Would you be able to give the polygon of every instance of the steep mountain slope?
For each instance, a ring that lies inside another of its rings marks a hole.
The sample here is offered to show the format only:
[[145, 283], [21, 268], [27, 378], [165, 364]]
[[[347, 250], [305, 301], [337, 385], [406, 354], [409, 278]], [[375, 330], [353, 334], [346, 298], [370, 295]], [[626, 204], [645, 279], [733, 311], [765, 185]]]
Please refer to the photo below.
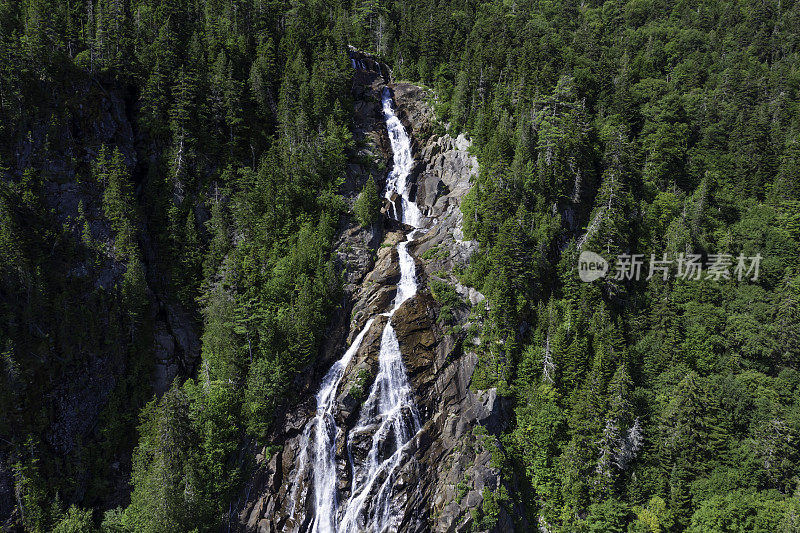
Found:
[[[415, 199], [426, 219], [421, 234], [407, 246], [416, 263], [419, 292], [404, 301], [391, 317], [381, 316], [396, 295], [400, 274], [396, 244], [404, 240], [403, 228], [386, 215], [380, 219], [385, 231], [373, 264], [360, 285], [354, 284], [347, 293], [353, 308], [347, 344], [354, 343], [355, 350], [338, 386], [333, 414], [339, 429], [334, 437], [339, 499], [344, 505], [352, 488], [350, 481], [353, 458], [363, 453], [358, 442], [346, 445], [362, 409], [368, 409], [363, 402], [378, 373], [378, 354], [385, 323], [390, 320], [396, 333], [422, 427], [407, 446], [390, 494], [395, 526], [404, 531], [468, 531], [488, 513], [494, 512], [492, 525], [500, 532], [513, 526], [515, 520], [503, 509], [490, 511], [491, 501], [509, 489], [491, 458], [498, 445], [495, 436], [503, 427], [505, 413], [495, 390], [473, 391], [469, 384], [477, 359], [469, 348], [475, 318], [469, 315], [473, 303], [481, 307], [482, 295], [459, 284], [451, 272], [466, 266], [477, 244], [461, 240], [461, 215], [459, 204], [477, 170], [477, 162], [468, 153], [467, 139], [434, 134], [436, 123], [424, 91], [412, 85], [388, 83], [399, 113], [413, 140]], [[282, 447], [268, 458], [265, 450], [259, 475], [240, 514], [244, 531], [303, 531], [318, 527], [320, 503], [315, 501], [313, 470], [300, 470], [308, 463], [309, 429], [316, 408], [313, 395], [308, 393], [286, 422], [278, 426], [271, 440]], [[358, 116], [363, 123], [376, 125], [380, 110], [374, 103], [383, 88], [383, 77], [375, 74], [386, 70], [360, 54], [353, 54], [358, 67], [354, 83], [355, 109], [371, 108], [371, 113]], [[346, 344], [338, 343], [335, 351], [343, 352]], [[349, 247], [347, 233], [340, 249]], [[378, 497], [376, 492], [368, 493], [367, 501]], [[395, 208], [387, 199], [384, 211]]]
[[[101, 190], [116, 179], [124, 180], [126, 209], [136, 212], [134, 189], [146, 186], [141, 171], [146, 153], [131, 121], [132, 104], [126, 92], [88, 79], [77, 80], [52, 88], [53, 97], [41, 101], [36, 113], [18, 126], [28, 131], [10, 147], [14, 155], [2, 186], [3, 229], [13, 246], [2, 259], [14, 262], [14, 268], [5, 270], [2, 289], [4, 367], [10, 380], [3, 388], [11, 393], [3, 421], [6, 442], [29, 439], [28, 455], [41, 460], [39, 476], [51, 480], [52, 488], [69, 500], [86, 498], [107, 505], [119, 505], [126, 500], [135, 413], [152, 391], [162, 394], [176, 375], [191, 375], [200, 356], [198, 319], [170, 294], [156, 259], [155, 243], [145, 226], [135, 246], [142, 254], [125, 251], [116, 226], [108, 217], [110, 196]], [[19, 460], [18, 452], [0, 451], [0, 517], [10, 516], [16, 502], [11, 465]], [[115, 146], [120, 159], [112, 161], [103, 146]], [[76, 473], [70, 485], [61, 485], [63, 471]], [[23, 174], [23, 187], [15, 188], [12, 176]], [[27, 475], [16, 471], [17, 483]], [[37, 439], [20, 432], [38, 433]]]
[[[798, 531], [800, 521], [800, 2], [789, 0], [489, 0], [0, 0], [0, 530], [162, 532], [317, 528], [331, 523], [334, 493], [349, 525], [394, 523], [407, 529], [675, 532]], [[384, 88], [412, 143], [414, 160], [397, 148], [397, 121], [387, 130]], [[399, 222], [413, 199], [426, 219], [422, 233]], [[607, 275], [588, 283], [575, 270], [606, 261]], [[385, 177], [402, 166], [411, 189]], [[393, 460], [380, 472], [372, 458]]]

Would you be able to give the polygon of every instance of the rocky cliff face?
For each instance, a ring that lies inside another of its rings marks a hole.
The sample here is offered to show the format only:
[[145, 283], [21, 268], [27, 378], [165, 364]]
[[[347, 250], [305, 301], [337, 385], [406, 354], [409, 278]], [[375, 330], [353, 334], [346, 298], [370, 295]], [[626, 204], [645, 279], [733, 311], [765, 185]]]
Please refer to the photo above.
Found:
[[[85, 184], [101, 145], [118, 148], [141, 194], [144, 161], [154, 156], [134, 127], [131, 119], [133, 103], [122, 90], [103, 86], [100, 81], [86, 79], [54, 86], [50, 100], [41, 102], [39, 113], [16, 126], [21, 133], [13, 148], [14, 158], [0, 168], [0, 183], [18, 181], [25, 169], [33, 169], [42, 177], [42, 199], [54, 226], [74, 227], [79, 216], [85, 216], [86, 230], [99, 254], [97, 260], [90, 260], [80, 253], [64, 254], [64, 279], [81, 291], [90, 306], [97, 306], [99, 324], [109, 331], [115, 316], [113, 297], [118, 291], [127, 266], [115, 256], [112, 229], [102, 207], [102, 192]], [[74, 361], [55, 377], [48, 375], [36, 382], [35, 395], [50, 415], [42, 425], [43, 443], [55, 457], [74, 462], [83, 449], [102, 439], [99, 421], [113, 393], [131, 372], [131, 361], [110, 335], [105, 346], [86, 348], [83, 342], [54, 344], [49, 353], [40, 363], [45, 369], [54, 362]], [[172, 300], [164, 291], [165, 284], [156, 266], [156, 255], [147, 227], [138, 227], [137, 234], [144, 259], [147, 281], [147, 327], [138, 332], [146, 357], [150, 357], [151, 385], [155, 392], [162, 393], [177, 374], [190, 375], [201, 352], [196, 319]], [[126, 500], [128, 489], [127, 454], [121, 451], [109, 461], [105, 475], [113, 489], [102, 496], [107, 505], [118, 505]], [[13, 481], [9, 464], [13, 459], [0, 454], [0, 528], [13, 509]], [[74, 493], [63, 494], [67, 500], [80, 500], [87, 490], [90, 473], [86, 471], [76, 475]], [[63, 337], [36, 324], [40, 338]], [[83, 237], [79, 232], [72, 236], [78, 244]]]
[[[11, 172], [21, 174], [24, 169], [32, 167], [38, 170], [44, 178], [45, 199], [59, 223], [65, 224], [78, 218], [79, 204], [83, 204], [92, 239], [106, 252], [107, 257], [93, 273], [92, 286], [111, 292], [121, 280], [126, 268], [113, 255], [113, 238], [108, 220], [103, 216], [101, 198], [93, 191], [87, 191], [75, 177], [87, 172], [102, 145], [119, 148], [131, 173], [136, 178], [140, 193], [144, 183], [141, 174], [147, 160], [155, 161], [154, 149], [135, 131], [130, 118], [133, 104], [117, 89], [103, 87], [98, 81], [81, 81], [59, 89], [64, 92], [50, 104], [42, 103], [42, 116], [19, 128], [30, 132], [21, 138], [15, 148], [16, 160]], [[147, 228], [138, 228], [149, 284], [150, 318], [154, 325], [153, 347], [154, 359], [153, 385], [156, 392], [162, 393], [178, 373], [190, 375], [200, 355], [200, 343], [194, 318], [159, 289], [165, 284], [156, 268], [157, 258]], [[69, 276], [79, 281], [88, 276], [90, 269], [83, 263], [78, 261], [68, 267]], [[93, 391], [86, 395], [102, 402], [105, 395]], [[74, 415], [88, 420], [88, 424], [93, 426], [93, 419], [81, 413]], [[61, 120], [60, 115], [73, 117], [68, 121]], [[79, 380], [64, 379], [65, 384]]]
[[[324, 352], [316, 366], [309, 368], [302, 388], [305, 394], [281, 416], [270, 438], [281, 448], [270, 456], [265, 449], [258, 457], [259, 467], [240, 504], [239, 522], [242, 532], [308, 531], [313, 519], [313, 490], [309, 473], [298, 475], [298, 461], [303, 445], [303, 428], [314, 415], [314, 396], [321, 377], [371, 317], [376, 317], [349, 365], [339, 388], [335, 416], [338, 428], [336, 455], [341, 502], [350, 492], [350, 468], [345, 442], [376, 373], [381, 334], [386, 320], [392, 321], [414, 391], [423, 427], [409, 445], [410, 452], [393, 491], [393, 504], [401, 521], [399, 531], [473, 531], [474, 521], [481, 518], [486, 495], [500, 493], [505, 482], [492, 460], [497, 434], [505, 425], [505, 408], [495, 390], [473, 390], [470, 385], [477, 358], [468, 348], [474, 306], [483, 307], [483, 295], [459, 283], [453, 272], [466, 266], [478, 243], [463, 240], [459, 204], [477, 170], [477, 160], [468, 153], [469, 140], [436, 133], [436, 120], [423, 89], [407, 83], [387, 84], [393, 93], [400, 118], [413, 138], [417, 203], [429, 219], [427, 232], [408, 247], [416, 261], [420, 292], [405, 302], [390, 319], [377, 314], [390, 307], [400, 275], [395, 244], [404, 238], [402, 230], [387, 217], [382, 217], [381, 227], [363, 231], [352, 224], [342, 228], [337, 254], [346, 282], [342, 312], [333, 318]], [[380, 92], [388, 81], [388, 70], [365, 55], [352, 54], [359, 67], [354, 73], [355, 129], [362, 146], [360, 153], [374, 161], [372, 170], [360, 163], [351, 167], [346, 186], [355, 192], [368, 174], [391, 160], [380, 105]], [[503, 506], [491, 524], [493, 531], [509, 531], [519, 526]], [[444, 304], [436, 299], [426, 284], [433, 280], [457, 296]]]

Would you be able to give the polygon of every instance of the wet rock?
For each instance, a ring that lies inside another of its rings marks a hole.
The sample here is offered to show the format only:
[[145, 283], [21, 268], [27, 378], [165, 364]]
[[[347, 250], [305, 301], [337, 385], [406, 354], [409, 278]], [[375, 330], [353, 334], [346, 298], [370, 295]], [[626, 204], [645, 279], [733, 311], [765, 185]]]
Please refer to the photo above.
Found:
[[[464, 136], [453, 138], [438, 129], [424, 89], [408, 84], [391, 84], [399, 115], [411, 134], [417, 163], [414, 174], [418, 203], [429, 218], [428, 231], [408, 246], [418, 265], [419, 293], [402, 304], [391, 318], [423, 426], [403, 450], [401, 465], [392, 484], [391, 504], [395, 514], [388, 531], [419, 532], [472, 532], [472, 510], [482, 505], [484, 488], [495, 492], [504, 481], [492, 463], [489, 443], [507, 424], [507, 406], [496, 390], [474, 391], [470, 386], [478, 356], [463, 348], [469, 312], [473, 305], [484, 305], [481, 293], [460, 283], [452, 271], [467, 266], [478, 244], [464, 240], [460, 202], [477, 170], [477, 160], [468, 152], [469, 142]], [[355, 337], [370, 317], [376, 317], [342, 378], [334, 414], [338, 429], [335, 447], [340, 501], [346, 501], [351, 489], [350, 459], [364, 460], [377, 427], [353, 428], [378, 369], [378, 353], [387, 317], [378, 315], [390, 309], [400, 275], [396, 245], [409, 229], [387, 219], [379, 232], [350, 225], [343, 228], [336, 246], [337, 259], [344, 265], [347, 314], [334, 317], [335, 329], [330, 335], [343, 340], [327, 343], [319, 367], [310, 369], [307, 397], [276, 431], [271, 440], [283, 444], [281, 483], [276, 486], [274, 476], [254, 481], [239, 517], [242, 531], [306, 531], [310, 524], [313, 499], [310, 472], [298, 472], [299, 458], [307, 446], [305, 426], [314, 417], [314, 396], [322, 375]], [[389, 74], [380, 64], [365, 62], [354, 74], [355, 128], [369, 154], [373, 147], [383, 151], [384, 161], [391, 157], [390, 149], [378, 130], [386, 131], [380, 111], [380, 92]], [[441, 307], [425, 288], [431, 276], [450, 284], [461, 298], [450, 323], [440, 323]], [[358, 192], [365, 167], [361, 162], [349, 171], [352, 192]], [[504, 508], [495, 531], [512, 531], [516, 523]], [[389, 438], [383, 440], [379, 455], [387, 458], [398, 446]], [[385, 202], [384, 212], [397, 208], [397, 203]]]
[[419, 161], [424, 159], [421, 143], [427, 142], [436, 129], [437, 122], [433, 111], [427, 103], [430, 95], [429, 91], [411, 83], [400, 82], [389, 85], [398, 111], [398, 115], [412, 138], [415, 158]]
[[377, 251], [373, 269], [367, 275], [362, 278], [362, 283], [354, 292], [352, 297], [355, 302], [352, 311], [352, 325], [348, 339], [349, 344], [354, 338], [369, 318], [388, 309], [396, 294], [396, 284], [400, 278], [400, 273], [396, 248], [396, 244], [406, 238], [401, 231], [389, 231]]
[[386, 200], [387, 204], [385, 208], [385, 213], [392, 218], [398, 220], [403, 220], [403, 214], [402, 197], [396, 193], [392, 193], [392, 195]]
[[337, 425], [345, 427], [352, 427], [359, 410], [373, 383], [378, 371], [378, 357], [382, 332], [389, 318], [384, 316], [378, 316], [373, 322], [367, 333], [363, 338], [362, 343], [345, 372], [340, 388], [340, 393], [337, 399], [338, 406]]

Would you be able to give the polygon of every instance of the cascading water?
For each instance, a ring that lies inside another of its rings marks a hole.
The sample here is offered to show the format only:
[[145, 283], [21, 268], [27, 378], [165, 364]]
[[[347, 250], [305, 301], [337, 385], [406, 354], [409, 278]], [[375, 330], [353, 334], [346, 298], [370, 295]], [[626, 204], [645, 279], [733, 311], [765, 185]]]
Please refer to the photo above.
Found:
[[[324, 378], [316, 398], [317, 406], [315, 418], [306, 426], [297, 471], [298, 478], [311, 468], [313, 475], [314, 514], [310, 529], [315, 532], [391, 531], [396, 529], [392, 504], [392, 490], [408, 444], [420, 429], [420, 421], [395, 332], [390, 320], [386, 323], [381, 336], [378, 371], [368, 397], [361, 408], [358, 421], [348, 435], [347, 449], [352, 472], [350, 497], [340, 505], [337, 491], [336, 450], [337, 429], [334, 416], [337, 390], [347, 367], [373, 322], [371, 318], [339, 361], [334, 364]], [[397, 247], [401, 275], [391, 310], [382, 314], [391, 317], [400, 305], [417, 293], [416, 264], [406, 248], [416, 235], [424, 218], [411, 196], [411, 189], [408, 179], [413, 166], [410, 139], [395, 113], [390, 92], [385, 87], [382, 94], [383, 111], [393, 153], [393, 169], [388, 176], [384, 195], [394, 205], [401, 204], [390, 213], [396, 219], [414, 228]], [[359, 458], [354, 457], [353, 449], [355, 440], [368, 444], [368, 452]]]
[[[401, 463], [405, 446], [420, 429], [419, 415], [417, 411], [394, 329], [389, 320], [382, 333], [379, 357], [379, 370], [369, 396], [363, 406], [356, 426], [351, 430], [348, 441], [348, 453], [353, 458], [351, 449], [353, 440], [371, 436], [371, 444], [365, 462], [352, 461], [353, 473], [351, 496], [344, 508], [340, 529], [343, 533], [368, 529], [380, 532], [392, 527], [391, 494], [397, 470]], [[386, 315], [391, 316], [404, 301], [416, 294], [417, 289], [414, 260], [407, 251], [408, 241], [398, 244], [401, 277], [392, 309]]]
[[[315, 515], [311, 530], [322, 532], [335, 531], [335, 519], [338, 503], [336, 487], [335, 442], [337, 429], [333, 413], [337, 390], [346, 369], [352, 358], [359, 348], [364, 336], [371, 326], [374, 319], [370, 318], [340, 360], [336, 361], [323, 379], [320, 389], [316, 396], [317, 409], [314, 419], [306, 427], [301, 444], [302, 451], [299, 460], [295, 482], [295, 488], [299, 487], [298, 478], [309, 467], [309, 450], [313, 458], [313, 480], [315, 504]], [[294, 493], [292, 500], [297, 501], [298, 494]], [[312, 443], [311, 437], [312, 432], [314, 438]]]
[[395, 206], [393, 195], [398, 194], [401, 205], [401, 213], [397, 213], [397, 208], [393, 209], [392, 217], [416, 228], [420, 226], [423, 217], [416, 203], [410, 198], [411, 188], [407, 182], [413, 167], [413, 159], [411, 151], [410, 140], [400, 120], [394, 111], [392, 98], [388, 88], [384, 88], [382, 95], [382, 107], [393, 152], [393, 169], [388, 176], [384, 196]]

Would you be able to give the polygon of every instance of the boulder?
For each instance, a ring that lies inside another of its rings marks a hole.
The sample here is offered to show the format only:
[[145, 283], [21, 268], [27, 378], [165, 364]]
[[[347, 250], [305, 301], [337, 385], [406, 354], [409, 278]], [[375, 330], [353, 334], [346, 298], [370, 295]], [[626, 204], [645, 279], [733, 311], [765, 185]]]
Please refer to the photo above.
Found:
[[435, 378], [431, 371], [435, 356], [435, 348], [438, 341], [434, 332], [433, 309], [434, 303], [430, 295], [423, 293], [406, 300], [394, 314], [391, 319], [410, 379], [415, 386], [420, 388], [423, 384], [421, 380], [431, 380]]

